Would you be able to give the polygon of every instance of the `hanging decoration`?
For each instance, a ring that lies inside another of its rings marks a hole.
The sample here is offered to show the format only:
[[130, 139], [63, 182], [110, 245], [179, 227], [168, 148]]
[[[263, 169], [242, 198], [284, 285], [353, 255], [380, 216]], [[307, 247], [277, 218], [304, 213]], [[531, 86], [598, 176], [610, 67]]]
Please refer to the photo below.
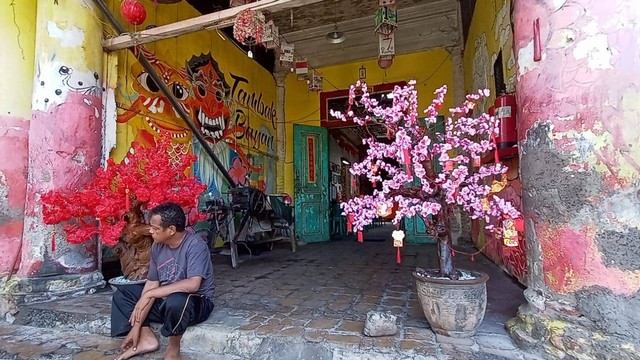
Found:
[[296, 61], [295, 66], [295, 70], [298, 80], [304, 80], [307, 78], [308, 72], [308, 63], [305, 59], [300, 61]]
[[308, 91], [320, 92], [322, 89], [323, 78], [321, 75], [317, 74], [315, 70], [313, 70], [311, 74], [311, 75], [307, 81], [308, 87]]
[[386, 218], [390, 216], [392, 214], [393, 210], [393, 203], [385, 202], [381, 202], [377, 204], [376, 209], [377, 214], [379, 217]]
[[146, 19], [147, 14], [144, 5], [140, 1], [136, 0], [125, 0], [121, 2], [120, 10], [121, 14], [124, 19], [132, 25], [137, 26], [143, 24]]
[[262, 44], [268, 49], [275, 49], [280, 46], [279, 31], [278, 27], [274, 24], [273, 20], [271, 20], [265, 24], [262, 39]]
[[380, 68], [385, 69], [389, 68], [392, 64], [395, 56], [395, 39], [394, 34], [386, 35], [379, 34], [379, 51], [378, 64]]
[[403, 241], [405, 237], [405, 234], [403, 230], [394, 230], [392, 233], [393, 242], [393, 246], [398, 250], [396, 250], [397, 256], [396, 260], [399, 265], [401, 262], [401, 250], [400, 250], [403, 246]]
[[234, 38], [244, 45], [249, 46], [260, 44], [262, 40], [265, 24], [265, 18], [261, 11], [251, 9], [247, 9], [238, 13], [235, 19], [233, 29]]
[[505, 246], [510, 247], [517, 247], [519, 243], [518, 240], [518, 233], [516, 229], [514, 219], [508, 218], [503, 220], [503, 242]]
[[279, 59], [282, 67], [289, 67], [293, 66], [294, 58], [295, 47], [294, 44], [289, 44], [285, 42], [283, 42], [280, 46], [280, 54]]
[[376, 11], [375, 20], [375, 33], [383, 35], [390, 35], [398, 28], [397, 10], [395, 5], [390, 6], [382, 6]]

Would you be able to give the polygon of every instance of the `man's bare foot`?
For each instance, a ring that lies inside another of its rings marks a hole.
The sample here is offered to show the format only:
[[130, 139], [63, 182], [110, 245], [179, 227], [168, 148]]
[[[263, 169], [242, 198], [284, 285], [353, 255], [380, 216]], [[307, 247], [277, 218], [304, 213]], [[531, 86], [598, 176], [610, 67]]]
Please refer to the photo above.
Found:
[[167, 348], [165, 355], [164, 360], [179, 360], [181, 359], [180, 354], [180, 347], [181, 337], [183, 336], [170, 336]]
[[137, 347], [130, 346], [119, 356], [114, 360], [124, 360], [129, 359], [138, 355], [155, 351], [159, 348], [159, 343], [157, 339], [149, 327], [142, 327], [140, 333], [139, 341], [138, 342]]

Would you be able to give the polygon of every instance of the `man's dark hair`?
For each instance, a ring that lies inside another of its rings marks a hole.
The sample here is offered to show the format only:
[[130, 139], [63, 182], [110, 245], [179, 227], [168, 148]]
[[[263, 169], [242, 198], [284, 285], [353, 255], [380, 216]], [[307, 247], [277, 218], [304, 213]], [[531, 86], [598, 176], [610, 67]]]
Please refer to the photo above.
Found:
[[186, 220], [185, 214], [181, 206], [175, 203], [168, 202], [159, 205], [151, 210], [150, 215], [152, 216], [156, 215], [160, 215], [161, 219], [161, 224], [164, 230], [170, 226], [174, 224], [176, 231], [181, 232], [185, 230]]

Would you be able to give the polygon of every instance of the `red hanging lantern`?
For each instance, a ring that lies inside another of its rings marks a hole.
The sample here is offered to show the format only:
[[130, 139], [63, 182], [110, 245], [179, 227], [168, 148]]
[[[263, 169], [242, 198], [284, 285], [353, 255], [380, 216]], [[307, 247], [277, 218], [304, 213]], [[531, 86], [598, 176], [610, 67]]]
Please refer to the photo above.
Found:
[[137, 26], [143, 24], [146, 19], [146, 10], [143, 4], [137, 0], [123, 0], [120, 9], [122, 17], [132, 25]]

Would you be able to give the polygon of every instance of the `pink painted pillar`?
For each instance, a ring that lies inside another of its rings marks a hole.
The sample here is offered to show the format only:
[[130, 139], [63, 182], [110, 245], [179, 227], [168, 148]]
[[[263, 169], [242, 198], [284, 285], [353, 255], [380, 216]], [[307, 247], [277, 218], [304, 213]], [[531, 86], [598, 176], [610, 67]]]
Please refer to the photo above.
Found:
[[66, 242], [61, 227], [43, 224], [40, 196], [51, 189], [76, 189], [91, 179], [100, 162], [101, 155], [102, 103], [101, 99], [102, 45], [102, 27], [92, 1], [88, 0], [59, 1], [38, 1], [35, 54], [35, 73], [33, 81], [32, 116], [29, 138], [29, 166], [21, 264], [18, 274], [23, 278], [29, 278], [29, 289], [38, 292], [56, 291], [65, 292], [79, 291], [104, 282], [98, 268], [97, 239], [82, 245], [71, 245]]
[[[540, 0], [536, 1], [516, 0], [514, 12], [515, 30], [514, 38], [518, 72], [517, 88], [524, 217], [527, 223], [526, 237], [530, 287], [524, 292], [528, 302], [509, 325], [512, 336], [523, 346], [546, 351], [552, 357], [599, 358], [605, 354], [620, 358], [637, 358], [640, 348], [640, 9], [636, 0]], [[539, 32], [533, 30], [538, 20]]]
[[36, 3], [32, 1], [10, 3], [6, 2], [0, 5], [0, 33], [4, 34], [0, 47], [3, 54], [0, 58], [0, 83], [5, 84], [0, 89], [0, 151], [3, 160], [0, 160], [0, 278], [16, 271], [20, 264], [20, 247], [22, 239], [28, 163], [28, 139], [29, 121], [31, 117], [31, 107], [32, 81], [34, 70], [35, 25]]

